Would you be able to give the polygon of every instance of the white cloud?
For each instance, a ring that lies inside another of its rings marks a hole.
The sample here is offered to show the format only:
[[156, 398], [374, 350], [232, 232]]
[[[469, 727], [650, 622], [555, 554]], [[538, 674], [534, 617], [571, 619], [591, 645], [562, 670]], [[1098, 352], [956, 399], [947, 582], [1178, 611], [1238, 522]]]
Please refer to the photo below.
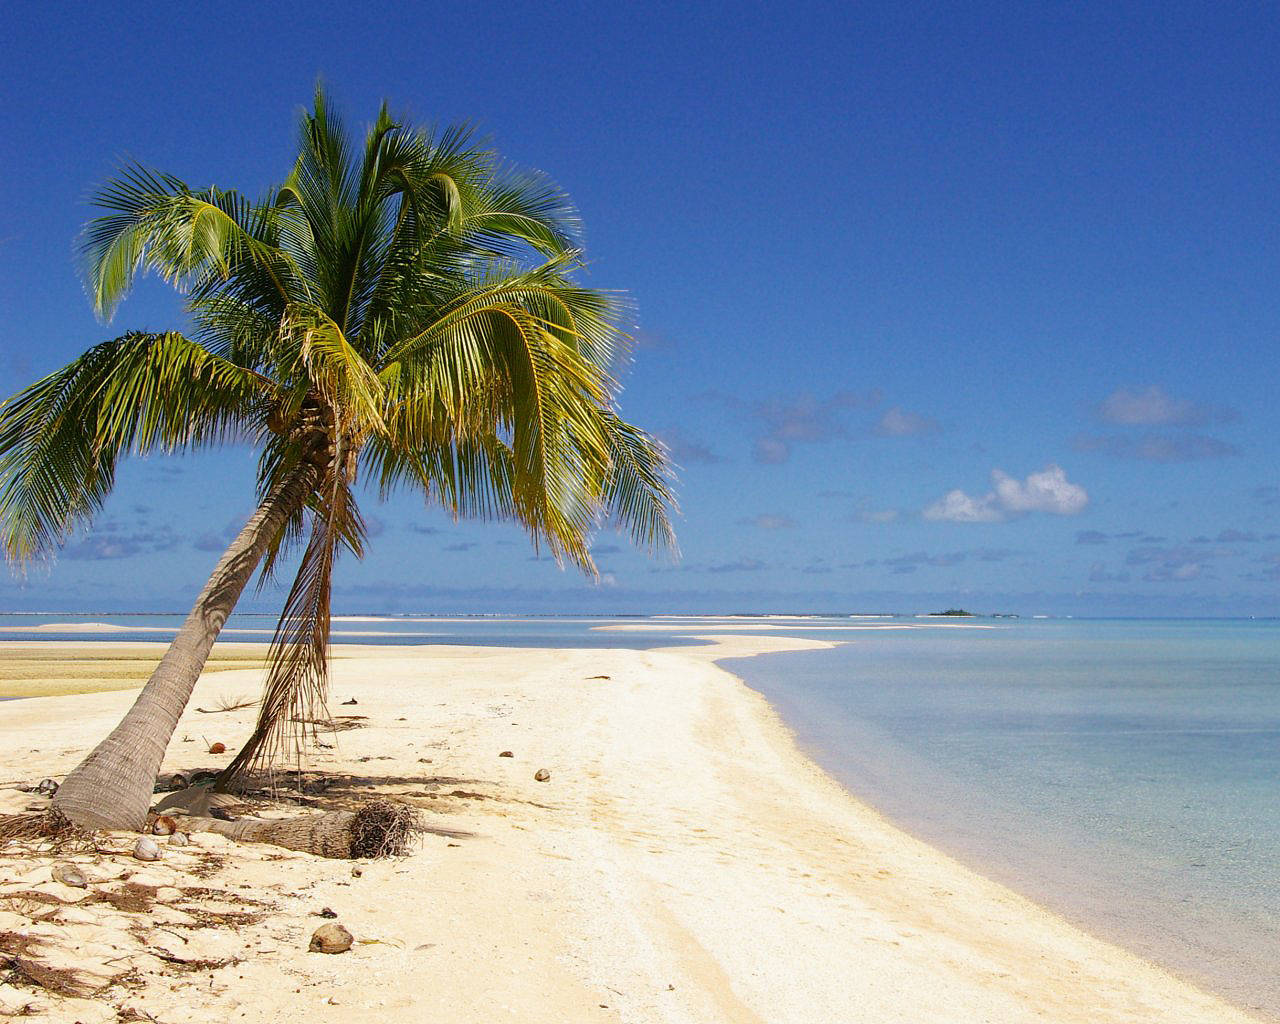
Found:
[[936, 420], [895, 406], [889, 409], [881, 416], [874, 429], [875, 435], [881, 437], [902, 437], [927, 435], [937, 432], [940, 428]]
[[955, 489], [924, 509], [922, 514], [925, 519], [959, 522], [988, 522], [999, 521], [1005, 518], [1005, 513], [998, 507], [995, 493], [990, 493], [979, 498], [972, 497], [960, 489]]
[[1223, 422], [1235, 419], [1237, 415], [1234, 410], [1208, 407], [1186, 399], [1176, 398], [1156, 384], [1142, 390], [1132, 391], [1122, 388], [1110, 395], [1097, 406], [1097, 415], [1107, 422], [1129, 426], [1196, 426], [1216, 421]]
[[952, 490], [922, 511], [923, 518], [930, 520], [960, 522], [994, 522], [1034, 512], [1066, 516], [1078, 515], [1088, 506], [1089, 496], [1084, 488], [1069, 481], [1063, 469], [1055, 464], [1050, 465], [1020, 481], [997, 468], [991, 471], [993, 490], [976, 498], [959, 489]]
[[1052, 463], [1039, 473], [1030, 474], [1025, 481], [1017, 481], [998, 469], [991, 471], [996, 495], [1000, 505], [1010, 513], [1018, 513], [1038, 511], [1058, 515], [1076, 515], [1083, 511], [1089, 500], [1087, 492], [1081, 487], [1068, 481], [1064, 469]]

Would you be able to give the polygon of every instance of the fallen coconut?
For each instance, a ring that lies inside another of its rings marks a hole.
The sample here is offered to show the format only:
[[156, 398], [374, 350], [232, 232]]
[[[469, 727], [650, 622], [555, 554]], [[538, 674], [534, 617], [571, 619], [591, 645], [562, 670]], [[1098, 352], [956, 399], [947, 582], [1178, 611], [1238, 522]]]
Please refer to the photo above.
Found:
[[544, 768], [537, 770], [534, 776], [535, 781], [541, 782], [545, 782], [549, 780], [551, 776], [550, 771]]
[[344, 926], [337, 924], [327, 924], [316, 929], [311, 938], [308, 951], [330, 954], [336, 954], [344, 952], [351, 948], [353, 941], [353, 936]]
[[156, 835], [166, 835], [171, 836], [176, 832], [177, 824], [173, 817], [166, 815], [161, 815], [154, 820], [151, 826], [151, 832]]
[[161, 850], [158, 844], [152, 838], [145, 836], [141, 836], [138, 840], [135, 846], [133, 856], [140, 861], [155, 861], [160, 859], [161, 855]]
[[169, 845], [177, 847], [184, 847], [189, 845], [190, 841], [187, 835], [176, 831], [169, 836]]
[[58, 863], [53, 866], [51, 873], [54, 880], [68, 886], [79, 888], [84, 888], [87, 884], [87, 878], [83, 871], [74, 864], [64, 863]]
[[220, 754], [226, 752], [226, 745], [220, 742], [214, 742], [208, 749], [209, 754]]
[[51, 778], [45, 778], [40, 781], [36, 788], [36, 792], [46, 795], [51, 797], [56, 794], [59, 788], [59, 783], [55, 780]]

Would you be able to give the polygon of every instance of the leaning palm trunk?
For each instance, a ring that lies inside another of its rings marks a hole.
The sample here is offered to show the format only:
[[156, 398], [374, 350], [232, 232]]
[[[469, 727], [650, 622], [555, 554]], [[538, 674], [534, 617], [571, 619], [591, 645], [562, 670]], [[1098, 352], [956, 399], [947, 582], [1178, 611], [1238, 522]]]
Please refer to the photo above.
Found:
[[311, 488], [315, 470], [305, 463], [261, 504], [221, 558], [179, 632], [121, 723], [68, 775], [54, 797], [53, 806], [80, 827], [135, 829], [143, 827], [164, 754], [217, 636], [271, 542], [292, 515], [301, 508]]

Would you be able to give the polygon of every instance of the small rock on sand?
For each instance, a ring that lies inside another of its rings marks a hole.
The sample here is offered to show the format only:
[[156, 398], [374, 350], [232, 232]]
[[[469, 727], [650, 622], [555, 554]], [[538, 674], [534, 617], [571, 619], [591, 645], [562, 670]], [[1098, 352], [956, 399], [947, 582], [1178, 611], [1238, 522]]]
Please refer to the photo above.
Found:
[[538, 769], [534, 776], [535, 781], [542, 782], [549, 781], [551, 774], [548, 769]]
[[344, 952], [351, 948], [353, 941], [353, 936], [344, 926], [336, 924], [326, 924], [315, 930], [310, 940], [309, 951], [330, 954], [336, 954]]
[[76, 865], [64, 863], [58, 863], [53, 866], [51, 873], [54, 880], [68, 886], [79, 888], [84, 888], [87, 884], [87, 878], [84, 872]]
[[506, 750], [501, 752], [498, 756], [505, 758], [510, 758], [514, 757], [513, 751]]
[[152, 839], [146, 836], [142, 836], [137, 841], [133, 854], [136, 859], [142, 861], [155, 861], [161, 858], [161, 850], [157, 843]]

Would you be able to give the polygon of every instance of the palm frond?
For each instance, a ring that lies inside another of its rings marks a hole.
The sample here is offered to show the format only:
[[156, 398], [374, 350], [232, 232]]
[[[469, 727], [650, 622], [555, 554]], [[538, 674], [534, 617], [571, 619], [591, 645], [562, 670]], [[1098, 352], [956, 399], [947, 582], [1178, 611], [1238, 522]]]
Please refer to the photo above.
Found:
[[637, 546], [652, 553], [665, 552], [674, 557], [679, 556], [671, 517], [678, 510], [674, 492], [674, 475], [665, 447], [656, 439], [639, 428], [625, 422], [611, 411], [604, 411], [601, 417], [611, 457], [611, 463], [603, 496], [604, 509], [630, 537]]
[[288, 253], [275, 244], [272, 209], [251, 203], [240, 194], [212, 187], [196, 190], [177, 178], [133, 165], [101, 189], [92, 200], [95, 206], [110, 211], [88, 223], [79, 242], [94, 310], [107, 319], [132, 286], [137, 274], [148, 269], [182, 290], [229, 278], [247, 262], [267, 277], [280, 296], [289, 298], [289, 281], [297, 275]]
[[109, 494], [118, 457], [160, 449], [172, 452], [252, 435], [273, 394], [270, 380], [220, 358], [181, 335], [132, 333], [99, 345], [11, 398], [0, 410], [0, 533], [8, 559], [18, 562], [51, 553], [75, 527], [88, 521]]

